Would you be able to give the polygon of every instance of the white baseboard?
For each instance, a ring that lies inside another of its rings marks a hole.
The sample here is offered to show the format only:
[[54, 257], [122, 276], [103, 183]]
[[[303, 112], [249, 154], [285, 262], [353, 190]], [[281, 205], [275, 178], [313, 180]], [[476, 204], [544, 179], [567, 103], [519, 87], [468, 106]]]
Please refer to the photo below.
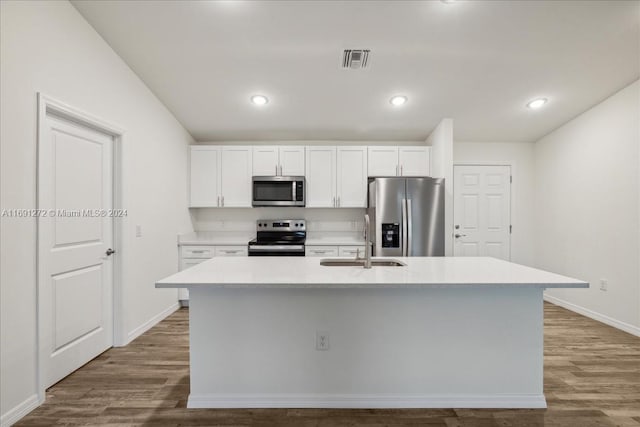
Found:
[[127, 342], [124, 344], [126, 345], [150, 329], [164, 319], [180, 308], [180, 304], [176, 302], [141, 325], [137, 327], [127, 334]]
[[189, 394], [187, 408], [365, 408], [372, 409], [395, 408], [547, 408], [544, 395], [451, 395], [399, 395], [321, 394], [218, 394]]
[[615, 319], [569, 302], [546, 294], [544, 294], [544, 300], [556, 305], [560, 306], [569, 310], [603, 323], [631, 334], [640, 337], [640, 328], [635, 326]]
[[40, 404], [37, 394], [34, 394], [15, 407], [11, 409], [4, 414], [0, 418], [0, 427], [8, 427], [16, 423], [30, 412], [39, 406]]

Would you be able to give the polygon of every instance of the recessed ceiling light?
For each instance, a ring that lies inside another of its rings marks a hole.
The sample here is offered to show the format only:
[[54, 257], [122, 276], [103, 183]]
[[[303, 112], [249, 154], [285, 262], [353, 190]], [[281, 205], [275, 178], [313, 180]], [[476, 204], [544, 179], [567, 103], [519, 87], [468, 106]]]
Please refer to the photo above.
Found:
[[390, 99], [390, 103], [394, 106], [400, 106], [405, 104], [408, 100], [409, 99], [405, 96], [394, 96]]
[[441, 0], [441, 2], [447, 4], [451, 4], [455, 2], [457, 0]]
[[267, 97], [262, 95], [255, 95], [251, 97], [251, 102], [256, 105], [264, 105], [268, 103], [269, 101]]
[[538, 109], [540, 108], [548, 102], [547, 98], [537, 98], [527, 103], [526, 106], [531, 109]]

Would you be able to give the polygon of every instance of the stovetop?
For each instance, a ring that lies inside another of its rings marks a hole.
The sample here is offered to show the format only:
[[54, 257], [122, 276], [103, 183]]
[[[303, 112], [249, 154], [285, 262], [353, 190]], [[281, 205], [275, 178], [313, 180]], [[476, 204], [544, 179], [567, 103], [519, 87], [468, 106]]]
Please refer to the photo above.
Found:
[[271, 245], [275, 246], [290, 245], [304, 245], [306, 238], [306, 221], [301, 219], [293, 220], [258, 220], [256, 224], [257, 232], [257, 237], [249, 242], [249, 246], [256, 245]]

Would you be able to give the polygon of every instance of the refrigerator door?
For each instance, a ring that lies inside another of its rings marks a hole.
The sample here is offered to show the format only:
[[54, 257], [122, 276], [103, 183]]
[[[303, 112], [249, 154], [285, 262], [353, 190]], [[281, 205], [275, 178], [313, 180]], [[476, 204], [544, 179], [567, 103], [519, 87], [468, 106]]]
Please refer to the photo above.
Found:
[[407, 236], [407, 256], [444, 256], [444, 227], [444, 179], [440, 178], [421, 177], [421, 178], [406, 178]]
[[403, 202], [405, 198], [405, 178], [394, 178], [369, 178], [369, 188], [368, 213], [370, 217], [372, 227], [373, 251], [373, 256], [403, 256], [403, 250], [405, 243], [402, 233], [407, 224], [403, 219]]

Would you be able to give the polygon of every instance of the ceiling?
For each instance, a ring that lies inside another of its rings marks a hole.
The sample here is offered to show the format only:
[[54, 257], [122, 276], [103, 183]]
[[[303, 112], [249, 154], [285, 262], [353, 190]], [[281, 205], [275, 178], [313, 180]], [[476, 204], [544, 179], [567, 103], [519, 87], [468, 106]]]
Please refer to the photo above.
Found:
[[[423, 141], [443, 117], [454, 118], [454, 139], [461, 141], [534, 141], [635, 80], [640, 76], [640, 1], [457, 1], [450, 4], [438, 1], [93, 1], [75, 0], [73, 5], [119, 54], [197, 140], [356, 140]], [[346, 70], [341, 69], [342, 49], [371, 49], [368, 69]], [[536, 112], [525, 108], [527, 101], [540, 96], [550, 99], [546, 106]], [[261, 108], [249, 103], [252, 94], [265, 94], [271, 102]], [[407, 95], [408, 103], [394, 108], [388, 101], [395, 94]]]

